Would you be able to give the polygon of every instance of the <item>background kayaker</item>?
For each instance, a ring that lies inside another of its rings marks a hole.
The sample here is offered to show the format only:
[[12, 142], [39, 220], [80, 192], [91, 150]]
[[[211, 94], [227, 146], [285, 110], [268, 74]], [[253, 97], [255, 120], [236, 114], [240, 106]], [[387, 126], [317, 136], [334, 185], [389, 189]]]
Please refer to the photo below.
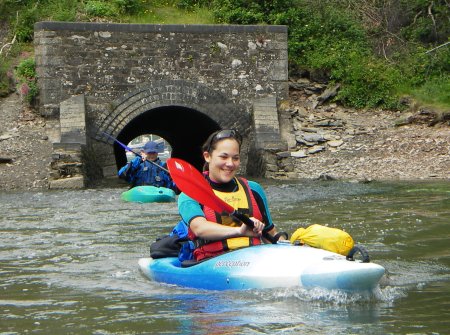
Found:
[[137, 186], [149, 185], [159, 187], [164, 187], [174, 189], [176, 188], [169, 174], [164, 170], [167, 169], [166, 164], [161, 161], [158, 156], [158, 153], [163, 151], [163, 143], [159, 144], [153, 141], [150, 141], [145, 144], [140, 153], [141, 157], [137, 156], [120, 169], [118, 173], [119, 177], [126, 180], [132, 187]]
[[[263, 200], [265, 196], [253, 190], [246, 179], [236, 177], [241, 162], [240, 151], [242, 138], [235, 129], [217, 131], [210, 135], [202, 147], [203, 155], [205, 161], [204, 170], [205, 177], [213, 189], [215, 194], [234, 208], [249, 216], [255, 225], [253, 229], [227, 215], [215, 212], [209, 207], [200, 205], [197, 201], [183, 193], [179, 195], [178, 204], [179, 211], [183, 220], [189, 227], [189, 239], [193, 241], [195, 246], [193, 257], [197, 260], [218, 255], [226, 251], [260, 244], [267, 241], [263, 238], [263, 231], [273, 236], [278, 234], [271, 219], [269, 210]], [[258, 186], [261, 193], [262, 188], [255, 182], [250, 183]]]

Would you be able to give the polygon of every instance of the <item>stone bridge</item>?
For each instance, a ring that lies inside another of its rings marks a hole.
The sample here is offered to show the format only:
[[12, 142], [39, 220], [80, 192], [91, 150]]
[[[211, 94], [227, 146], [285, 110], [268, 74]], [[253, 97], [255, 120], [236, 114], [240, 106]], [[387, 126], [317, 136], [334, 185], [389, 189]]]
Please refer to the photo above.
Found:
[[244, 140], [242, 151], [243, 159], [241, 173], [269, 177], [278, 173], [276, 153], [286, 149], [286, 142], [281, 135], [280, 124], [284, 121], [277, 108], [288, 96], [287, 26], [189, 25], [156, 25], [89, 23], [40, 22], [35, 25], [35, 53], [39, 92], [38, 105], [40, 114], [46, 118], [49, 137], [53, 144], [51, 188], [81, 188], [109, 177], [115, 177], [118, 169], [126, 163], [125, 151], [106, 134], [126, 143], [142, 134], [153, 134], [163, 137], [172, 147], [172, 156], [187, 160], [200, 169], [202, 163], [201, 146], [211, 132], [221, 128], [236, 128], [242, 133]]

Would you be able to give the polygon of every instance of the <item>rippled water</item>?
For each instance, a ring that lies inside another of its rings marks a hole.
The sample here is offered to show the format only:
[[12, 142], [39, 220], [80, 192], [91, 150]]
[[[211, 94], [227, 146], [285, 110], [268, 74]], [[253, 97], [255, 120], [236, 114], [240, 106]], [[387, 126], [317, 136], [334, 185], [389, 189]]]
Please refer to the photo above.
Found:
[[433, 183], [363, 184], [328, 182], [269, 183], [265, 184], [274, 220], [279, 228], [291, 233], [298, 227], [318, 223], [343, 228], [368, 249], [372, 260], [386, 267], [388, 273], [382, 280], [380, 287], [370, 294], [350, 294], [337, 291], [292, 289], [234, 292], [206, 292], [172, 287], [151, 282], [142, 276], [137, 267], [137, 260], [149, 254], [148, 247], [150, 242], [169, 231], [178, 219], [176, 204], [149, 204], [125, 203], [120, 200], [121, 189], [106, 189], [75, 191], [21, 192], [0, 193], [0, 233], [0, 334], [296, 334], [448, 334], [450, 327], [450, 249], [449, 244], [450, 182]]

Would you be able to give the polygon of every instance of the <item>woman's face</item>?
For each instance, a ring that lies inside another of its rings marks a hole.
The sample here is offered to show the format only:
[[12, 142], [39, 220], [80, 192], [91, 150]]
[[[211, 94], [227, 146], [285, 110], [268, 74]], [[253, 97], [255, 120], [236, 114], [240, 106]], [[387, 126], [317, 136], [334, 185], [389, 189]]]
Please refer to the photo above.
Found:
[[212, 181], [219, 183], [226, 183], [232, 180], [236, 174], [240, 166], [240, 162], [239, 143], [233, 138], [226, 138], [216, 143], [215, 148], [211, 153], [204, 152], [204, 159], [209, 165], [209, 176]]

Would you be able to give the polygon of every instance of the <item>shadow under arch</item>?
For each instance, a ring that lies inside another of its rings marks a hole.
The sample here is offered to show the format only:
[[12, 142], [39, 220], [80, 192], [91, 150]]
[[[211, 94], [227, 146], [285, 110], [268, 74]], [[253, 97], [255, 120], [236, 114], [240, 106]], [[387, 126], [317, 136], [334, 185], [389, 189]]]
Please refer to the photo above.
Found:
[[[155, 108], [138, 115], [127, 124], [116, 137], [122, 143], [128, 143], [133, 139], [141, 135], [148, 134], [155, 134], [165, 139], [172, 146], [172, 157], [180, 158], [187, 161], [201, 171], [203, 163], [201, 147], [211, 133], [221, 128], [219, 124], [206, 115], [193, 109], [182, 106], [165, 106]], [[114, 146], [114, 152], [116, 159], [116, 163], [118, 168], [126, 164], [126, 157], [124, 149], [116, 143]]]
[[[97, 124], [93, 130], [95, 139], [106, 144], [114, 144], [114, 151], [102, 159], [100, 167], [115, 165], [118, 169], [126, 163], [125, 151], [106, 134], [116, 138], [122, 143], [126, 143], [140, 135], [152, 133], [164, 138], [171, 145], [173, 157], [182, 158], [201, 170], [203, 163], [200, 147], [211, 133], [218, 129], [233, 128], [238, 130], [243, 138], [243, 145], [240, 152], [245, 156], [248, 152], [252, 129], [251, 106], [238, 104], [223, 92], [212, 88], [203, 83], [181, 80], [164, 79], [152, 81], [140, 85], [134, 90], [112, 101], [108, 111], [102, 111], [102, 118], [92, 124]], [[245, 174], [246, 163], [244, 159], [241, 169]]]

